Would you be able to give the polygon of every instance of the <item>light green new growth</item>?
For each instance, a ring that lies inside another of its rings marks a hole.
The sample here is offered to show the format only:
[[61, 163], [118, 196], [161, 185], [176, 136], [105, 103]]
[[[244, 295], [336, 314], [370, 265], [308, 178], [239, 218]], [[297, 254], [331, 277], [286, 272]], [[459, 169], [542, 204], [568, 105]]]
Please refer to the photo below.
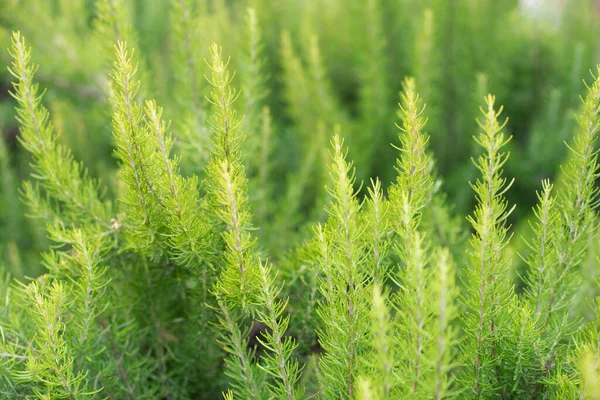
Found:
[[323, 260], [323, 265], [330, 265], [336, 268], [324, 268], [325, 279], [320, 283], [320, 290], [324, 297], [318, 308], [318, 313], [321, 319], [321, 326], [319, 334], [319, 341], [325, 352], [320, 361], [319, 375], [324, 396], [351, 399], [355, 394], [360, 360], [365, 346], [369, 323], [362, 317], [367, 311], [366, 278], [371, 271], [364, 271], [364, 248], [359, 239], [363, 229], [360, 224], [359, 212], [361, 207], [356, 195], [352, 165], [346, 162], [342, 140], [336, 134], [332, 141], [332, 164], [330, 168], [332, 187], [328, 189], [332, 198], [327, 210], [330, 216], [324, 233], [331, 235], [326, 239], [330, 260]]
[[125, 209], [127, 218], [124, 222], [128, 240], [132, 249], [138, 249], [150, 257], [158, 257], [161, 253], [161, 231], [164, 223], [161, 210], [164, 205], [157, 184], [160, 174], [158, 167], [157, 155], [150, 132], [144, 124], [144, 112], [143, 107], [136, 98], [140, 83], [135, 77], [138, 68], [132, 64], [132, 56], [125, 43], [119, 42], [116, 46], [116, 59], [112, 75], [115, 87], [112, 100], [115, 111], [113, 115], [113, 133], [116, 144], [115, 154], [121, 161], [121, 167], [118, 175], [120, 180], [127, 183], [119, 198]]
[[[367, 397], [371, 396], [377, 399], [383, 399], [388, 398], [392, 395], [392, 391], [396, 385], [397, 380], [395, 372], [398, 366], [396, 361], [399, 357], [396, 352], [394, 344], [391, 340], [391, 333], [393, 326], [389, 311], [387, 307], [388, 297], [382, 290], [380, 284], [375, 284], [373, 287], [372, 308], [371, 312], [372, 336], [374, 352], [373, 359], [376, 361], [371, 363], [373, 372], [371, 380], [371, 388], [365, 387], [359, 383], [363, 392], [363, 396], [367, 395], [366, 389], [369, 393]], [[360, 383], [365, 384], [365, 380]]]
[[298, 381], [300, 377], [300, 369], [296, 360], [291, 357], [297, 345], [292, 337], [283, 337], [289, 326], [290, 316], [283, 316], [287, 303], [277, 299], [282, 290], [277, 285], [271, 271], [271, 267], [259, 262], [261, 289], [259, 297], [259, 304], [264, 310], [257, 310], [257, 319], [268, 328], [263, 337], [258, 339], [268, 352], [261, 359], [260, 367], [269, 375], [275, 379], [275, 383], [268, 383], [267, 386], [273, 398], [290, 400], [303, 399], [303, 389], [298, 386]]
[[502, 110], [497, 111], [494, 107], [495, 97], [489, 94], [485, 99], [486, 107], [481, 109], [484, 118], [483, 122], [478, 121], [481, 131], [475, 140], [484, 150], [475, 163], [482, 176], [472, 186], [476, 195], [477, 204], [473, 216], [467, 217], [475, 232], [470, 239], [471, 248], [469, 252], [472, 265], [467, 271], [468, 287], [464, 300], [467, 311], [464, 315], [464, 322], [466, 338], [464, 347], [465, 361], [468, 365], [465, 369], [465, 383], [471, 388], [469, 395], [479, 398], [486, 398], [498, 392], [499, 371], [498, 344], [502, 339], [502, 319], [506, 310], [510, 309], [513, 296], [512, 286], [508, 278], [508, 256], [502, 252], [508, 241], [508, 229], [506, 220], [511, 211], [504, 196], [510, 185], [502, 175], [502, 168], [509, 156], [501, 151], [510, 139], [506, 139], [502, 131], [506, 123], [500, 124], [498, 118]]
[[[44, 263], [50, 274], [31, 284], [23, 295], [18, 293], [6, 299], [17, 307], [23, 307], [21, 296], [30, 296], [36, 305], [31, 310], [21, 310], [31, 321], [32, 325], [5, 324], [4, 328], [9, 334], [10, 345], [22, 352], [24, 348], [29, 354], [16, 359], [28, 361], [23, 365], [15, 364], [6, 378], [12, 388], [11, 393], [43, 394], [44, 397], [72, 398], [95, 397], [101, 391], [108, 396], [140, 398], [154, 392], [154, 384], [132, 386], [148, 377], [154, 370], [151, 360], [141, 358], [133, 349], [139, 345], [140, 330], [132, 318], [130, 308], [119, 308], [112, 297], [117, 289], [108, 296], [106, 270], [97, 266], [103, 253], [109, 252], [117, 243], [111, 236], [121, 230], [120, 221], [108, 219], [112, 213], [110, 203], [101, 201], [97, 183], [88, 178], [83, 167], [73, 159], [69, 151], [57, 143], [57, 136], [48, 120], [48, 113], [42, 105], [37, 85], [32, 80], [36, 68], [30, 64], [30, 52], [19, 34], [15, 34], [12, 52], [14, 59], [13, 70], [17, 79], [15, 95], [22, 106], [18, 111], [23, 119], [23, 143], [34, 155], [35, 177], [41, 181], [42, 192], [30, 184], [25, 185], [24, 193], [38, 214], [48, 221], [47, 226], [50, 238], [59, 244], [59, 248], [43, 255]], [[39, 346], [30, 340], [21, 345], [18, 338], [36, 334]], [[24, 389], [16, 389], [15, 383], [23, 382], [24, 377], [32, 384]], [[121, 294], [120, 301], [128, 302], [130, 298]], [[112, 277], [118, 282], [120, 275], [113, 272]], [[108, 326], [107, 320], [116, 324]]]
[[[577, 116], [578, 128], [572, 144], [569, 148], [571, 152], [571, 158], [563, 170], [565, 178], [565, 187], [560, 191], [557, 201], [562, 217], [563, 228], [558, 245], [559, 256], [558, 275], [551, 289], [552, 295], [549, 301], [549, 311], [553, 312], [564, 308], [568, 303], [568, 295], [575, 283], [571, 271], [579, 265], [587, 246], [586, 235], [595, 228], [594, 216], [593, 212], [598, 206], [598, 189], [595, 183], [599, 175], [598, 152], [596, 148], [598, 132], [600, 127], [600, 77], [592, 75], [595, 83], [588, 87], [581, 114]], [[600, 66], [597, 70], [597, 75], [600, 75]]]
[[[600, 386], [600, 286], [596, 284], [600, 250], [597, 209], [599, 202], [600, 65], [574, 119], [570, 116], [583, 85], [574, 79], [594, 60], [599, 29], [585, 0], [569, 1], [552, 30], [522, 11], [518, 1], [283, 1], [175, 0], [151, 2], [132, 0], [11, 0], [0, 4], [0, 42], [9, 47], [9, 70], [0, 86], [11, 80], [18, 128], [6, 118], [12, 111], [0, 93], [0, 269], [0, 399], [178, 400], [183, 399], [300, 400], [310, 398], [353, 400], [416, 399], [597, 399]], [[27, 176], [20, 192], [34, 221], [22, 220], [16, 183]], [[510, 124], [502, 121], [490, 85], [512, 115]], [[472, 146], [467, 145], [481, 97], [485, 100]], [[39, 73], [22, 34], [9, 32], [20, 28], [36, 49]], [[232, 53], [231, 64], [217, 44], [221, 43]], [[394, 110], [393, 93], [400, 91], [399, 109]], [[566, 149], [558, 148], [572, 130]], [[518, 143], [510, 143], [510, 131], [519, 137]], [[393, 111], [400, 118], [394, 134]], [[566, 159], [558, 173], [557, 159]], [[508, 206], [519, 199], [520, 209]]]
[[38, 67], [31, 63], [31, 51], [26, 45], [23, 37], [18, 32], [12, 35], [12, 46], [10, 53], [13, 59], [9, 71], [18, 80], [14, 85], [13, 97], [18, 101], [17, 116], [21, 132], [20, 141], [33, 157], [33, 175], [40, 183], [33, 186], [30, 182], [24, 182], [23, 193], [31, 209], [31, 214], [36, 217], [59, 222], [66, 226], [72, 226], [78, 223], [84, 223], [97, 226], [98, 233], [107, 234], [112, 232], [114, 227], [110, 220], [112, 215], [110, 203], [101, 200], [102, 191], [96, 181], [88, 177], [84, 166], [75, 160], [70, 151], [58, 142], [58, 136], [53, 127], [47, 109], [40, 103], [44, 93], [40, 93], [38, 84], [33, 81]]
[[423, 359], [426, 336], [426, 327], [429, 323], [430, 313], [426, 306], [425, 296], [429, 283], [429, 250], [424, 237], [418, 230], [423, 210], [428, 201], [427, 193], [431, 185], [431, 180], [427, 171], [429, 159], [426, 153], [427, 136], [422, 132], [425, 122], [422, 116], [423, 109], [420, 105], [418, 96], [415, 91], [414, 79], [407, 79], [404, 83], [404, 90], [400, 107], [400, 115], [402, 122], [400, 140], [400, 155], [397, 160], [397, 179], [390, 191], [391, 210], [394, 216], [391, 224], [397, 236], [395, 248], [402, 264], [393, 278], [395, 282], [401, 289], [395, 299], [394, 305], [399, 312], [397, 341], [396, 345], [406, 349], [401, 356], [406, 367], [401, 370], [400, 379], [401, 391], [407, 396], [420, 396], [425, 388], [419, 386], [430, 368]]
[[[292, 357], [292, 353], [297, 346], [292, 338], [284, 337], [289, 324], [289, 317], [283, 316], [286, 303], [276, 299], [281, 291], [271, 274], [271, 268], [260, 261], [256, 253], [255, 244], [256, 240], [251, 233], [251, 217], [248, 201], [248, 187], [244, 167], [241, 163], [240, 146], [243, 137], [239, 131], [242, 123], [232, 106], [238, 94], [230, 87], [231, 79], [226, 65], [221, 58], [221, 50], [215, 45], [210, 49], [213, 57], [211, 83], [214, 87], [210, 98], [216, 112], [211, 119], [214, 136], [212, 140], [212, 156], [206, 169], [209, 204], [214, 215], [224, 224], [226, 229], [222, 234], [225, 246], [220, 277], [214, 288], [221, 314], [219, 318], [223, 331], [221, 341], [225, 350], [233, 357], [226, 359], [227, 373], [234, 381], [234, 386], [246, 398], [258, 399], [263, 398], [265, 387], [273, 398], [301, 399], [304, 391], [299, 386], [300, 369], [297, 362]], [[259, 373], [253, 360], [254, 352], [247, 347], [247, 332], [242, 332], [239, 327], [243, 322], [243, 315], [256, 315], [258, 320], [268, 328], [258, 340], [264, 346], [266, 354], [261, 357], [258, 365], [268, 376]]]
[[47, 288], [37, 283], [30, 284], [26, 290], [31, 302], [32, 311], [37, 330], [36, 344], [29, 353], [27, 363], [27, 370], [34, 380], [42, 384], [43, 388], [34, 388], [35, 394], [43, 399], [45, 393], [51, 392], [58, 397], [74, 399], [85, 398], [91, 398], [92, 394], [87, 388], [87, 382], [85, 373], [75, 372], [74, 359], [65, 340], [65, 324], [64, 317], [67, 293], [63, 284], [55, 281], [51, 286]]
[[210, 118], [213, 133], [211, 150], [212, 155], [206, 168], [206, 181], [208, 205], [215, 218], [225, 229], [221, 234], [225, 247], [223, 253], [223, 265], [219, 265], [220, 275], [214, 289], [217, 298], [220, 324], [222, 328], [221, 343], [225, 351], [231, 355], [226, 361], [226, 372], [233, 380], [233, 386], [243, 398], [260, 399], [264, 378], [252, 363], [253, 353], [247, 346], [247, 332], [240, 329], [242, 322], [242, 314], [247, 314], [256, 302], [259, 288], [259, 265], [252, 252], [255, 241], [249, 231], [250, 223], [250, 215], [247, 203], [247, 182], [239, 152], [240, 143], [242, 139], [239, 130], [243, 120], [239, 119], [232, 105], [238, 95], [230, 86], [232, 78], [227, 69], [227, 64], [222, 61], [220, 48], [214, 44], [211, 48], [212, 62], [210, 66], [212, 73], [210, 82], [213, 86], [210, 100], [216, 112]]
[[398, 126], [401, 132], [400, 139], [400, 155], [397, 159], [397, 179], [390, 191], [390, 201], [393, 212], [397, 217], [393, 219], [392, 226], [404, 243], [406, 247], [410, 246], [411, 236], [418, 228], [422, 212], [428, 201], [427, 193], [432, 183], [427, 171], [429, 162], [426, 146], [429, 138], [421, 132], [426, 121], [422, 115], [425, 108], [420, 106], [419, 96], [415, 91], [415, 84], [413, 79], [405, 79], [399, 114], [402, 120], [402, 126]]
[[568, 311], [574, 291], [580, 280], [577, 270], [583, 259], [588, 246], [588, 237], [598, 228], [594, 211], [598, 205], [598, 190], [595, 184], [598, 174], [597, 135], [600, 118], [598, 107], [600, 103], [600, 83], [596, 77], [593, 84], [588, 89], [581, 112], [577, 119], [579, 125], [572, 144], [569, 148], [571, 152], [570, 159], [563, 169], [564, 183], [556, 197], [551, 194], [552, 186], [549, 182], [543, 182], [543, 193], [538, 195], [539, 203], [535, 211], [536, 221], [534, 228], [536, 237], [535, 242], [529, 244], [532, 252], [527, 261], [530, 268], [527, 279], [528, 287], [527, 294], [538, 321], [540, 333], [546, 336], [549, 344], [539, 349], [537, 356], [541, 365], [541, 380], [559, 371], [554, 366], [557, 355], [564, 351], [563, 338], [569, 331], [576, 329], [568, 320]]
[[431, 293], [434, 300], [432, 312], [433, 316], [432, 320], [434, 327], [431, 331], [436, 333], [432, 338], [435, 344], [430, 346], [426, 358], [430, 359], [435, 369], [433, 386], [431, 392], [436, 400], [454, 396], [453, 384], [454, 378], [452, 371], [457, 365], [457, 346], [459, 335], [453, 325], [458, 314], [457, 299], [458, 292], [455, 282], [456, 269], [448, 249], [443, 248], [433, 252], [431, 264], [434, 270], [432, 274]]
[[582, 398], [592, 400], [598, 399], [598, 395], [600, 392], [600, 368], [597, 357], [591, 352], [584, 353], [580, 363], [580, 367], [583, 375], [583, 394]]
[[373, 392], [370, 385], [370, 381], [369, 380], [364, 378], [360, 378], [358, 382], [358, 386], [357, 397], [360, 400], [378, 400], [382, 398], [376, 396]]
[[179, 159], [171, 157], [172, 139], [168, 131], [169, 125], [162, 119], [163, 109], [153, 101], [147, 101], [145, 108], [146, 119], [145, 123], [157, 151], [157, 168], [159, 172], [157, 180], [157, 186], [163, 208], [162, 212], [166, 227], [164, 233], [171, 247], [171, 256], [180, 264], [194, 269], [203, 271], [203, 280], [207, 279], [204, 264], [208, 253], [206, 249], [208, 232], [204, 222], [199, 214], [200, 206], [197, 177], [185, 178], [179, 174]]
[[210, 50], [213, 58], [211, 67], [212, 75], [210, 82], [213, 86], [210, 99], [216, 112], [209, 119], [214, 132], [211, 142], [212, 156], [206, 168], [208, 201], [215, 216], [226, 228], [222, 235], [227, 250], [224, 255], [225, 261], [220, 279], [220, 290], [232, 301], [244, 309], [248, 308], [256, 293], [259, 273], [257, 263], [251, 253], [256, 242], [250, 233], [251, 216], [248, 206], [247, 181], [241, 161], [240, 148], [242, 136], [239, 132], [243, 119], [238, 118], [232, 104], [238, 98], [238, 93], [230, 87], [232, 77], [227, 69], [227, 64], [221, 60], [221, 49], [214, 44]]
[[375, 283], [382, 284], [386, 281], [389, 273], [389, 269], [387, 257], [392, 243], [390, 239], [390, 231], [389, 202], [385, 199], [380, 182], [377, 178], [375, 181], [371, 181], [371, 185], [368, 189], [368, 197], [365, 208], [365, 235], [371, 256], [370, 264], [374, 266], [373, 276]]
[[537, 315], [543, 314], [545, 318], [550, 317], [544, 311], [548, 309], [550, 300], [552, 296], [552, 286], [558, 277], [558, 250], [556, 243], [560, 233], [560, 215], [556, 206], [556, 197], [552, 194], [553, 186], [549, 181], [542, 181], [542, 192], [538, 193], [538, 206], [534, 209], [535, 221], [533, 227], [535, 234], [535, 240], [528, 244], [532, 251], [527, 260], [528, 265], [530, 269], [527, 278], [527, 296]]
[[255, 400], [262, 399], [263, 387], [265, 378], [259, 369], [252, 362], [254, 353], [248, 349], [247, 331], [242, 331], [240, 328], [241, 319], [238, 312], [232, 309], [226, 304], [226, 300], [219, 299], [217, 294], [218, 311], [219, 313], [218, 318], [221, 329], [220, 337], [218, 340], [225, 352], [229, 354], [225, 359], [225, 374], [231, 378], [231, 387], [243, 398]]

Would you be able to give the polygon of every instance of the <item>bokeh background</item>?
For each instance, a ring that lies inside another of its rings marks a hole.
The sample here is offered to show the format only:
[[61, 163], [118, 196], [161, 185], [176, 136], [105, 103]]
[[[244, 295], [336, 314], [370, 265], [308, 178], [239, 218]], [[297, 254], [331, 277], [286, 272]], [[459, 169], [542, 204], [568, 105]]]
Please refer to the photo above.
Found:
[[[264, 95], [254, 99], [270, 109], [272, 124], [268, 155], [270, 173], [268, 194], [253, 199], [259, 235], [273, 258], [281, 258], [303, 239], [309, 223], [323, 218], [328, 140], [337, 128], [345, 138], [356, 166], [358, 182], [377, 176], [386, 184], [394, 178], [394, 162], [397, 152], [390, 144], [398, 143], [397, 104], [404, 77], [415, 77], [418, 90], [425, 103], [430, 146], [437, 162], [436, 168], [454, 213], [462, 221], [472, 208], [473, 195], [468, 183], [478, 176], [470, 160], [478, 151], [471, 138], [477, 131], [476, 119], [485, 94], [494, 93], [509, 119], [507, 130], [514, 138], [510, 145], [511, 157], [506, 169], [507, 176], [517, 178], [508, 199], [519, 206], [513, 215], [514, 247], [519, 251], [518, 231], [524, 230], [543, 178], [560, 179], [559, 165], [567, 155], [566, 145], [576, 124], [574, 118], [591, 69], [599, 62], [600, 6], [591, 0], [207, 0], [113, 0], [123, 4], [127, 31], [122, 34], [133, 42], [143, 75], [143, 96], [156, 99], [165, 109], [165, 116], [170, 120], [185, 174], [202, 175], [207, 153], [201, 145], [206, 136], [208, 111], [205, 57], [212, 42], [218, 43], [231, 58], [231, 68], [246, 75], [247, 8], [254, 7], [262, 35], [261, 54]], [[11, 31], [20, 30], [33, 48], [33, 60], [40, 65], [37, 78], [46, 90], [45, 103], [65, 143], [110, 193], [118, 190], [117, 165], [112, 149], [110, 90], [111, 46], [96, 28], [97, 3], [92, 0], [1, 0], [0, 5], [0, 64], [9, 64], [8, 48]], [[39, 254], [49, 246], [40, 222], [26, 218], [27, 211], [19, 199], [19, 186], [30, 173], [28, 154], [19, 146], [9, 72], [4, 68], [0, 69], [0, 261], [14, 277], [35, 276], [41, 272]], [[258, 123], [245, 125], [248, 174], [255, 173]], [[234, 78], [234, 85], [242, 90], [238, 107], [245, 114], [250, 100], [245, 94], [246, 80]], [[180, 13], [182, 2], [191, 4], [191, 13]], [[195, 86], [186, 85], [192, 75]]]

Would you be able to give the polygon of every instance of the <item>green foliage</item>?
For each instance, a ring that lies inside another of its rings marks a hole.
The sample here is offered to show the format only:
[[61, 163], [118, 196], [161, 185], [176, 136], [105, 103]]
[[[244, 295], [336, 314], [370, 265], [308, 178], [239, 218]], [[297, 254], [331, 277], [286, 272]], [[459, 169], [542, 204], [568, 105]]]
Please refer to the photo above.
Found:
[[[9, 0], [0, 5], [0, 42], [7, 46], [8, 73], [0, 78], [15, 99], [0, 101], [0, 397], [54, 399], [442, 399], [596, 399], [600, 388], [600, 288], [598, 284], [598, 132], [600, 128], [600, 65], [586, 88], [580, 76], [597, 61], [597, 27], [590, 0], [572, 0], [558, 13], [532, 14], [515, 0], [269, 2], [96, 0]], [[399, 101], [397, 131], [393, 127], [396, 93]]]
[[473, 216], [468, 218], [475, 231], [470, 241], [471, 247], [469, 252], [473, 266], [467, 271], [468, 293], [465, 297], [465, 306], [467, 310], [464, 323], [467, 337], [465, 349], [465, 359], [474, 361], [474, 366], [466, 371], [465, 387], [472, 387], [473, 395], [478, 398], [490, 397], [497, 390], [498, 370], [498, 343], [501, 339], [502, 328], [500, 321], [504, 313], [510, 310], [513, 293], [507, 274], [509, 258], [502, 254], [507, 242], [508, 229], [505, 223], [511, 211], [503, 195], [510, 185], [502, 175], [502, 168], [507, 160], [507, 155], [501, 150], [508, 142], [502, 131], [505, 126], [497, 121], [501, 111], [496, 111], [494, 107], [495, 98], [489, 95], [486, 99], [486, 108], [481, 110], [485, 120], [478, 122], [482, 131], [475, 140], [485, 151], [477, 160], [476, 165], [482, 176], [473, 186], [478, 203]]
[[365, 247], [359, 239], [362, 230], [359, 217], [360, 207], [354, 187], [354, 175], [351, 164], [346, 163], [342, 140], [336, 133], [332, 142], [332, 163], [330, 170], [332, 186], [329, 190], [332, 200], [327, 209], [330, 216], [325, 228], [326, 234], [325, 241], [329, 267], [324, 272], [325, 277], [320, 284], [320, 290], [323, 296], [318, 312], [321, 319], [322, 329], [319, 333], [319, 342], [325, 352], [320, 361], [320, 379], [324, 397], [334, 397], [353, 398], [357, 377], [367, 340], [368, 325], [366, 319], [361, 318], [368, 310], [366, 287], [368, 276], [373, 272], [365, 270], [364, 258]]

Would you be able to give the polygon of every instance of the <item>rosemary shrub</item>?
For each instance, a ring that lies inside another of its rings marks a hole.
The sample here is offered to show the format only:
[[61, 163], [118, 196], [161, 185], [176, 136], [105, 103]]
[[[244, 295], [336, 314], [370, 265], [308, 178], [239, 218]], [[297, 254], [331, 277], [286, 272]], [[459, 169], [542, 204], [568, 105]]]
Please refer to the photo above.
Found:
[[[270, 25], [276, 12], [259, 1], [243, 11], [244, 39], [239, 44], [239, 59], [230, 59], [216, 43], [206, 50], [198, 44], [212, 28], [233, 33], [231, 10], [223, 1], [209, 5], [177, 0], [171, 3], [173, 99], [160, 93], [151, 60], [142, 53], [148, 39], [135, 34], [127, 1], [97, 0], [92, 28], [81, 19], [83, 1], [73, 13], [60, 1], [60, 16], [72, 16], [73, 31], [92, 29], [99, 54], [83, 74], [96, 74], [103, 83], [89, 95], [100, 98], [102, 124], [110, 128], [116, 174], [86, 165], [66, 143], [60, 119], [54, 118], [38, 78], [53, 75], [32, 61], [37, 58], [21, 32], [10, 35], [10, 72], [21, 146], [29, 155], [31, 173], [18, 191], [30, 216], [51, 242], [39, 256], [45, 273], [33, 278], [23, 278], [15, 240], [8, 243], [0, 283], [0, 397], [54, 399], [306, 399], [597, 399], [600, 392], [600, 305], [597, 300], [598, 236], [598, 133], [600, 129], [600, 65], [588, 81], [560, 172], [555, 179], [539, 179], [533, 214], [517, 213], [510, 194], [520, 179], [511, 165], [511, 129], [483, 74], [475, 82], [478, 99], [465, 99], [448, 86], [446, 71], [428, 69], [440, 45], [436, 19], [449, 19], [435, 1], [427, 8], [403, 5], [424, 17], [412, 50], [419, 71], [401, 81], [388, 73], [392, 52], [383, 21], [390, 6], [376, 0], [357, 2], [345, 12], [368, 28], [355, 43], [360, 55], [358, 123], [342, 105], [324, 57], [331, 48], [312, 29], [300, 29], [300, 44], [288, 30], [274, 33]], [[445, 193], [448, 164], [452, 162], [449, 134], [472, 125], [474, 165], [460, 170], [470, 175], [473, 205], [465, 224]], [[6, 144], [0, 140], [3, 204], [20, 211]], [[298, 167], [281, 186], [281, 143], [297, 148], [286, 153]], [[375, 155], [392, 135], [395, 167]], [[283, 89], [273, 82], [271, 52], [279, 52]], [[306, 26], [316, 19], [317, 6], [301, 3]], [[282, 127], [278, 113], [285, 113], [294, 128], [295, 140]], [[402, 87], [394, 119], [392, 89], [397, 82]], [[20, 214], [1, 228], [20, 230]], [[286, 109], [270, 98], [272, 88], [280, 93]], [[64, 65], [73, 75], [82, 66]], [[78, 96], [85, 88], [68, 86]], [[492, 2], [480, 7], [492, 13]], [[234, 40], [223, 34], [223, 45]], [[339, 40], [336, 32], [321, 32]], [[449, 104], [460, 97], [460, 107]]]

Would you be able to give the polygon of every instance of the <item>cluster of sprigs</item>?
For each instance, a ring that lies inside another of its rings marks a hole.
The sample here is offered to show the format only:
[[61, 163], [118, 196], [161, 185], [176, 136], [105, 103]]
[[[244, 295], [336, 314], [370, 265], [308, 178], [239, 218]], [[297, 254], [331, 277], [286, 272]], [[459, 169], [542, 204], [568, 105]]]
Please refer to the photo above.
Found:
[[[196, 55], [195, 9], [185, 0], [175, 3], [172, 19], [177, 22], [178, 92], [182, 96], [174, 138], [161, 106], [146, 97], [144, 66], [135, 61], [131, 35], [121, 8], [111, 1], [99, 1], [97, 29], [101, 38], [117, 43], [109, 88], [113, 136], [119, 184], [115, 202], [63, 144], [43, 103], [29, 49], [20, 33], [13, 33], [10, 55], [21, 143], [31, 155], [32, 181], [23, 183], [22, 193], [32, 216], [44, 222], [54, 246], [42, 256], [48, 273], [26, 284], [0, 281], [0, 394], [8, 398], [78, 399], [212, 398], [220, 392], [225, 399], [300, 399], [315, 395], [323, 399], [562, 398], [596, 398], [599, 380], [599, 317], [584, 324], [573, 312], [583, 264], [597, 227], [598, 130], [600, 126], [600, 80], [596, 76], [585, 98], [560, 184], [543, 181], [531, 225], [521, 290], [517, 290], [511, 273], [512, 253], [509, 220], [512, 210], [505, 196], [512, 183], [504, 177], [508, 142], [493, 95], [486, 96], [475, 141], [483, 150], [474, 163], [481, 176], [472, 184], [477, 205], [469, 219], [473, 232], [467, 245], [457, 238], [462, 230], [444, 201], [425, 129], [428, 114], [413, 78], [404, 81], [399, 110], [396, 179], [386, 193], [381, 180], [373, 178], [363, 197], [338, 124], [345, 122], [325, 77], [317, 38], [310, 35], [306, 66], [285, 31], [282, 35], [283, 70], [293, 84], [284, 91], [304, 146], [302, 166], [282, 196], [285, 206], [271, 211], [269, 182], [272, 132], [270, 109], [265, 106], [266, 86], [263, 37], [254, 8], [246, 12], [248, 40], [244, 53], [241, 95], [219, 45], [210, 46], [208, 64], [210, 96], [199, 98], [203, 68]], [[374, 135], [387, 121], [377, 105], [390, 97], [377, 57], [384, 56], [386, 44], [377, 28], [378, 2], [369, 0], [364, 7], [368, 40], [376, 44], [364, 61], [364, 80], [376, 83], [364, 93], [361, 106], [370, 116], [363, 128]], [[323, 209], [323, 221], [312, 225], [308, 239], [274, 266], [267, 258], [266, 242], [278, 247], [288, 229], [306, 230], [297, 215], [309, 201]], [[199, 174], [184, 175], [185, 162], [172, 152], [175, 141], [183, 142], [184, 155], [198, 148], [194, 162], [204, 163]], [[324, 174], [329, 163], [327, 189], [318, 188], [311, 177]], [[254, 222], [281, 222], [257, 235]], [[328, 158], [324, 138], [334, 131]], [[469, 264], [455, 258], [466, 250]], [[427, 48], [418, 48], [418, 57], [427, 57]], [[364, 144], [371, 153], [379, 143]]]

